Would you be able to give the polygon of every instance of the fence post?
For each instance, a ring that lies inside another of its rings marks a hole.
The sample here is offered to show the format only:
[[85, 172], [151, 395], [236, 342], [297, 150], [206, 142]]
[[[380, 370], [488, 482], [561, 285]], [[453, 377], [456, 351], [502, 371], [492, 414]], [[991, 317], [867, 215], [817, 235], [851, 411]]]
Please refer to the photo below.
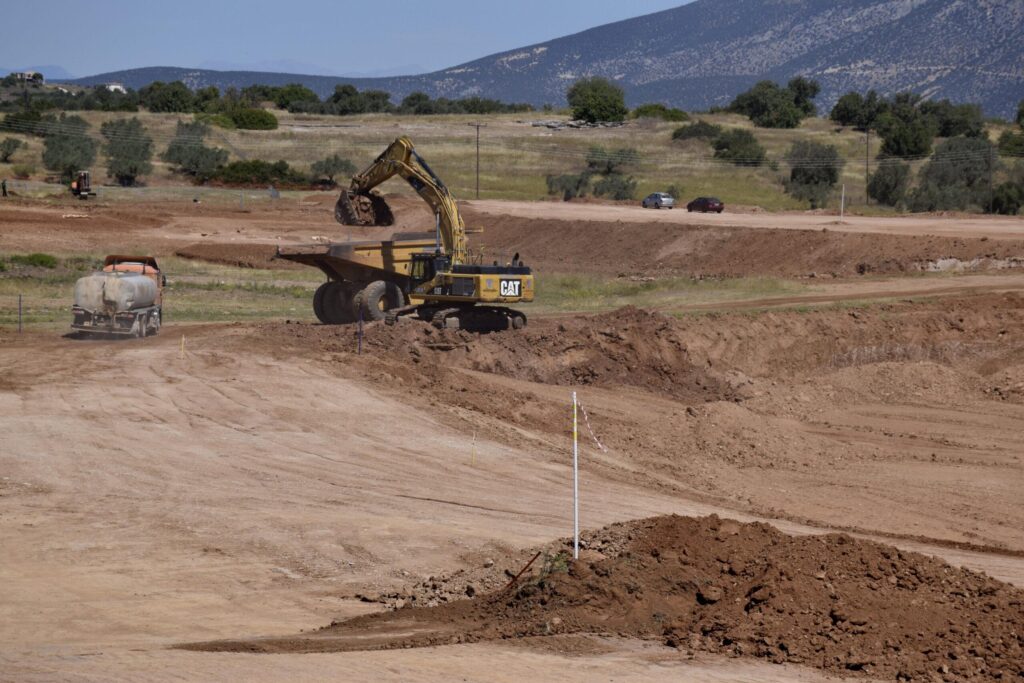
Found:
[[579, 559], [579, 499], [578, 476], [578, 430], [577, 407], [577, 395], [575, 391], [572, 393], [573, 405], [573, 493], [574, 536], [573, 555], [574, 559]]
[[358, 319], [358, 332], [357, 351], [357, 355], [361, 355], [361, 351], [363, 338], [363, 313], [362, 304], [357, 306], [359, 312]]

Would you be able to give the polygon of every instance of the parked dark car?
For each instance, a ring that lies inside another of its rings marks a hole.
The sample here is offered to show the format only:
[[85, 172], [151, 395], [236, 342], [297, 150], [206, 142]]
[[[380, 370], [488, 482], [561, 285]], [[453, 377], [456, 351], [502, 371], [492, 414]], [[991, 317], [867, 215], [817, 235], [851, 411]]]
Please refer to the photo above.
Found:
[[656, 192], [649, 195], [642, 200], [642, 208], [653, 208], [657, 209], [666, 208], [670, 209], [674, 208], [674, 198], [670, 194], [662, 192]]
[[690, 212], [698, 211], [699, 212], [711, 212], [722, 213], [724, 209], [724, 203], [717, 198], [711, 197], [700, 197], [687, 204], [687, 210]]

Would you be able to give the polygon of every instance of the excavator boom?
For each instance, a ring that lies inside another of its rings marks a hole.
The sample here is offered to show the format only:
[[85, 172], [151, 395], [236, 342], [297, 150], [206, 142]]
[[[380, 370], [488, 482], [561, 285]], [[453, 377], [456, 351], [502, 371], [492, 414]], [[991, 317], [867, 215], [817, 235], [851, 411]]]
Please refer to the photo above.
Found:
[[390, 144], [367, 168], [352, 178], [349, 189], [340, 196], [335, 208], [336, 221], [346, 225], [392, 225], [393, 214], [382, 197], [370, 191], [396, 175], [402, 177], [431, 208], [437, 219], [437, 228], [443, 252], [449, 256], [453, 265], [467, 263], [468, 251], [465, 226], [455, 199], [443, 182], [417, 153], [411, 140], [403, 135]]

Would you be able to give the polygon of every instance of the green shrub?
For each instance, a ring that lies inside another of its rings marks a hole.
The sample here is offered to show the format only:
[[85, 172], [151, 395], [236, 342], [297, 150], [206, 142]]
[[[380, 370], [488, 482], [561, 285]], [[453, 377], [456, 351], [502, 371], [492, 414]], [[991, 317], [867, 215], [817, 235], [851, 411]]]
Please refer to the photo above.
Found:
[[50, 269], [55, 268], [58, 264], [57, 258], [49, 254], [43, 253], [33, 253], [25, 255], [11, 255], [8, 260], [11, 264], [25, 266], [40, 267]]
[[344, 174], [347, 175], [354, 173], [356, 169], [354, 164], [348, 159], [336, 154], [316, 162], [311, 165], [311, 173], [317, 179], [325, 179], [334, 185], [336, 176]]
[[587, 168], [591, 173], [606, 174], [612, 174], [621, 173], [625, 167], [634, 166], [639, 162], [639, 154], [635, 148], [625, 148], [609, 149], [596, 145], [589, 148], [586, 159]]
[[606, 196], [616, 200], [624, 200], [633, 199], [635, 195], [637, 185], [637, 181], [632, 177], [628, 177], [618, 174], [612, 174], [604, 177], [594, 185], [593, 191], [596, 196]]
[[546, 181], [548, 193], [552, 195], [556, 195], [561, 194], [564, 201], [568, 201], [573, 198], [585, 196], [588, 189], [591, 178], [591, 173], [584, 172], [579, 174], [550, 175], [546, 176]]
[[200, 113], [195, 115], [195, 121], [217, 126], [227, 130], [233, 130], [237, 128], [236, 124], [228, 115], [221, 113], [212, 114], [210, 113]]
[[994, 193], [992, 201], [992, 212], [1005, 215], [1015, 215], [1019, 214], [1022, 206], [1024, 206], [1024, 186], [1016, 183], [1007, 182], [996, 187]]
[[954, 105], [947, 99], [939, 101], [923, 101], [919, 107], [922, 115], [931, 122], [931, 127], [939, 137], [953, 137], [957, 136], [978, 137], [982, 136], [984, 129], [983, 117], [980, 105], [972, 104], [966, 104]]
[[29, 179], [35, 172], [35, 166], [30, 164], [14, 164], [12, 167], [12, 172], [15, 178], [22, 180]]
[[636, 119], [643, 118], [655, 118], [667, 121], [676, 122], [684, 122], [689, 120], [689, 115], [683, 110], [676, 108], [670, 108], [663, 104], [659, 103], [650, 103], [640, 105], [632, 111], [631, 117]]
[[268, 185], [272, 184], [291, 185], [304, 185], [309, 184], [309, 178], [298, 171], [291, 168], [288, 163], [282, 160], [273, 163], [261, 160], [247, 160], [229, 163], [218, 170], [212, 178], [224, 183], [235, 185]]
[[43, 115], [40, 112], [33, 110], [27, 111], [7, 113], [1, 123], [0, 121], [0, 130], [6, 130], [17, 134], [44, 136], [44, 125], [50, 121], [44, 119]]
[[197, 99], [195, 94], [181, 81], [166, 83], [159, 81], [155, 81], [138, 90], [139, 102], [151, 112], [156, 113], [189, 113], [197, 110]]
[[0, 162], [9, 162], [12, 155], [25, 144], [22, 141], [15, 138], [9, 137], [0, 142]]
[[176, 166], [178, 171], [187, 175], [193, 176], [196, 182], [203, 182], [213, 177], [217, 170], [227, 162], [228, 152], [224, 149], [207, 147], [203, 144], [203, 140], [209, 129], [208, 125], [200, 121], [188, 122], [178, 121], [175, 136], [162, 156], [164, 160]]
[[230, 112], [229, 116], [237, 128], [249, 130], [275, 130], [278, 126], [278, 119], [270, 112], [262, 109], [248, 108], [242, 108]]
[[695, 123], [677, 128], [673, 131], [672, 140], [702, 139], [710, 141], [722, 134], [722, 127], [705, 121], [697, 121]]
[[790, 177], [787, 187], [787, 192], [795, 197], [809, 201], [812, 209], [824, 206], [831, 190], [838, 180], [840, 172], [844, 164], [835, 146], [818, 143], [813, 141], [802, 140], [794, 143], [787, 154], [786, 159], [791, 168]]
[[711, 142], [715, 150], [714, 157], [729, 161], [739, 166], [759, 166], [765, 161], [766, 151], [757, 141], [755, 137], [750, 131], [743, 129], [730, 129], [722, 133]]
[[964, 210], [971, 206], [987, 207], [991, 199], [988, 183], [997, 163], [994, 147], [987, 139], [958, 137], [946, 140], [939, 145], [929, 162], [921, 169], [919, 176], [919, 186], [910, 197], [910, 208], [914, 211], [931, 211]]
[[910, 165], [895, 159], [886, 159], [881, 161], [878, 168], [870, 177], [867, 189], [869, 197], [887, 206], [895, 206], [902, 202], [906, 194], [910, 179]]
[[999, 138], [998, 143], [999, 153], [1009, 156], [1024, 156], [1024, 133], [1017, 133], [1007, 130], [1002, 133]]

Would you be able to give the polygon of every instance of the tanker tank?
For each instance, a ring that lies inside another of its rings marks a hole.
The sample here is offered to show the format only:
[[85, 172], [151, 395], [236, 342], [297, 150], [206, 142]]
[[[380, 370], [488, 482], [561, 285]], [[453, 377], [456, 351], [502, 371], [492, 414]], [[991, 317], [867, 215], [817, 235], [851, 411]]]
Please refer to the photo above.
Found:
[[74, 297], [76, 307], [96, 313], [104, 312], [108, 315], [153, 306], [158, 296], [158, 287], [153, 278], [135, 273], [109, 272], [98, 272], [81, 278], [76, 283]]
[[76, 332], [84, 334], [123, 335], [141, 337], [157, 334], [162, 324], [162, 294], [166, 279], [160, 271], [155, 259], [150, 256], [133, 256], [109, 255], [105, 258], [103, 269], [81, 278], [75, 283], [72, 328]]

